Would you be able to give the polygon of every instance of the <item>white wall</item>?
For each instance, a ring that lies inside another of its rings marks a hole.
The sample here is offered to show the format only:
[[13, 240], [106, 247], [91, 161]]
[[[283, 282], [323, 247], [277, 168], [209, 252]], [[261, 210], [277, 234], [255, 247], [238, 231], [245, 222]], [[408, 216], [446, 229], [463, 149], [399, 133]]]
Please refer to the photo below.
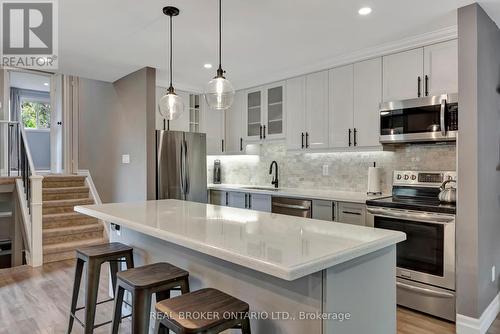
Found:
[[[103, 202], [120, 202], [142, 200], [154, 197], [154, 170], [155, 138], [154, 128], [155, 70], [151, 68], [144, 68], [112, 83], [85, 79], [81, 79], [79, 97], [79, 169], [89, 169]], [[130, 164], [122, 164], [121, 159], [123, 154], [130, 154]]]

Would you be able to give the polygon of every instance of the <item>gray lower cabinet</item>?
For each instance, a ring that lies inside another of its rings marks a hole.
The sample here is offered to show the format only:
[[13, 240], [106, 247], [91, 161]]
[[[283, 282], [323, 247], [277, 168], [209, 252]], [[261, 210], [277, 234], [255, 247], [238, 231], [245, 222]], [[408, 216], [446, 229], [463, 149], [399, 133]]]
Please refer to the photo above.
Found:
[[312, 218], [315, 219], [329, 221], [336, 221], [337, 216], [336, 211], [337, 207], [336, 202], [331, 201], [319, 200], [313, 200], [312, 205]]
[[248, 194], [249, 196], [249, 207], [250, 209], [264, 212], [271, 212], [272, 206], [272, 199], [270, 195], [256, 194]]
[[227, 204], [227, 193], [226, 191], [216, 190], [210, 190], [209, 193], [209, 198], [210, 204], [222, 206], [226, 206]]
[[248, 195], [247, 193], [239, 192], [228, 192], [228, 206], [230, 207], [246, 209], [247, 207]]
[[364, 226], [366, 225], [366, 206], [363, 204], [342, 202], [338, 202], [338, 217], [337, 221], [341, 223], [345, 223], [350, 224]]
[[256, 194], [237, 192], [228, 192], [228, 206], [238, 208], [249, 209], [266, 212], [271, 212], [271, 204], [272, 200], [270, 195]]

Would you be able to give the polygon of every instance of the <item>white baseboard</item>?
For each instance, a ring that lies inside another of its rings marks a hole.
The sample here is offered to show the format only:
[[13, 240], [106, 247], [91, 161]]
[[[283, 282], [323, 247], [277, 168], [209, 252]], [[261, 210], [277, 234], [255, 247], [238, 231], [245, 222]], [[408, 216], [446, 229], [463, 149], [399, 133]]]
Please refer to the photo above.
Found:
[[491, 302], [485, 310], [481, 315], [479, 319], [474, 318], [458, 314], [456, 318], [456, 334], [485, 334], [489, 328], [496, 318], [500, 311], [500, 292]]

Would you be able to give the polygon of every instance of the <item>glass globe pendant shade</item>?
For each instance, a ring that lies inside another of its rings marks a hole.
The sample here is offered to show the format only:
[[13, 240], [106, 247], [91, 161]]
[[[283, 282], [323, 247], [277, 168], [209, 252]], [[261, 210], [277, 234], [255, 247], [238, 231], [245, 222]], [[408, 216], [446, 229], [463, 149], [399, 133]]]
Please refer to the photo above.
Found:
[[160, 114], [166, 119], [170, 121], [178, 119], [184, 110], [184, 104], [181, 97], [174, 92], [174, 91], [169, 89], [169, 90], [160, 100], [159, 104]]
[[217, 76], [209, 82], [206, 88], [205, 98], [207, 103], [212, 109], [221, 110], [225, 110], [231, 107], [233, 103], [234, 99], [235, 91], [230, 81], [221, 76]]

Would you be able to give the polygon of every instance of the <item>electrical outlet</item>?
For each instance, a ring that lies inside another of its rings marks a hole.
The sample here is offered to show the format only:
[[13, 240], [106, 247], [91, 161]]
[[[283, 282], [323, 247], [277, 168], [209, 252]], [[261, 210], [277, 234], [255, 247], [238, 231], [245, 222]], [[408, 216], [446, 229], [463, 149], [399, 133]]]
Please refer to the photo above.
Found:
[[130, 162], [130, 156], [129, 154], [125, 154], [123, 155], [122, 156], [122, 164], [129, 164]]
[[491, 271], [491, 281], [494, 282], [495, 282], [496, 278], [496, 267], [494, 266], [492, 266]]
[[328, 176], [329, 174], [329, 165], [326, 164], [322, 166], [322, 172], [323, 176]]

